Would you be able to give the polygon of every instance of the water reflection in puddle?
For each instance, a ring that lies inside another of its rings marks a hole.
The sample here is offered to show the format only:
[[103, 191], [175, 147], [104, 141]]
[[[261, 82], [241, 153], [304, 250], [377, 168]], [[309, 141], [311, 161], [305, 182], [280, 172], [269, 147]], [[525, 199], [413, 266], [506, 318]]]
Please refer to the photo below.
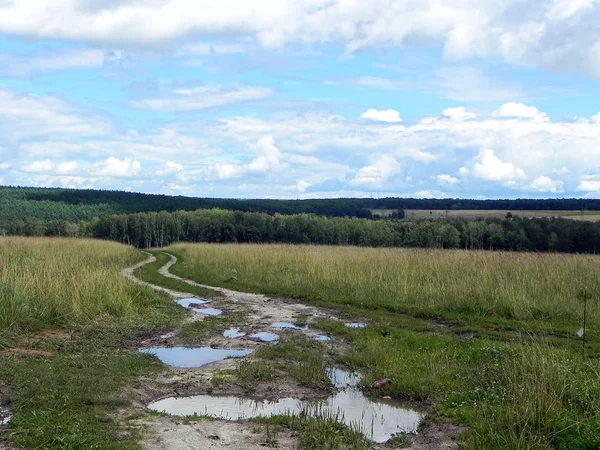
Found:
[[3, 426], [8, 425], [12, 418], [12, 414], [7, 410], [1, 407], [0, 408], [0, 426]]
[[324, 342], [329, 341], [332, 339], [328, 336], [324, 335], [311, 335], [310, 337], [315, 340], [320, 342]]
[[194, 309], [194, 311], [200, 314], [211, 316], [217, 316], [222, 315], [223, 311], [218, 309], [212, 308], [197, 308], [199, 309]]
[[140, 352], [147, 354], [153, 354], [165, 364], [175, 367], [186, 368], [196, 368], [211, 363], [223, 360], [229, 358], [237, 358], [246, 356], [252, 352], [252, 350], [247, 350], [215, 349], [208, 347], [198, 348], [176, 347], [168, 348], [153, 348], [140, 350]]
[[360, 375], [334, 369], [329, 374], [333, 385], [341, 389], [333, 396], [323, 400], [300, 400], [292, 398], [285, 398], [273, 402], [230, 396], [219, 396], [203, 395], [179, 398], [173, 397], [154, 402], [149, 405], [152, 410], [180, 416], [198, 414], [228, 420], [236, 420], [287, 414], [297, 415], [303, 413], [316, 418], [333, 418], [361, 432], [378, 444], [385, 442], [394, 434], [402, 432], [415, 432], [423, 415], [420, 411], [404, 408], [393, 402], [378, 400], [373, 401], [365, 397], [360, 390], [356, 387], [360, 380]]
[[305, 330], [306, 328], [307, 327], [303, 328], [288, 322], [276, 322], [271, 325], [272, 328], [281, 329], [288, 329], [301, 330]]
[[226, 338], [231, 338], [233, 339], [242, 337], [246, 335], [246, 333], [241, 331], [239, 328], [233, 328], [233, 327], [223, 332], [223, 336]]
[[185, 299], [180, 299], [176, 301], [179, 305], [185, 308], [189, 309], [193, 311], [200, 311], [200, 307], [199, 309], [198, 306], [203, 305], [209, 303], [209, 301], [197, 298], [183, 298]]
[[365, 328], [366, 326], [366, 324], [362, 323], [346, 323], [345, 326], [349, 328]]
[[274, 334], [266, 332], [258, 332], [260, 333], [256, 333], [249, 336], [250, 338], [257, 339], [263, 342], [273, 342], [277, 340], [278, 340], [278, 336]]

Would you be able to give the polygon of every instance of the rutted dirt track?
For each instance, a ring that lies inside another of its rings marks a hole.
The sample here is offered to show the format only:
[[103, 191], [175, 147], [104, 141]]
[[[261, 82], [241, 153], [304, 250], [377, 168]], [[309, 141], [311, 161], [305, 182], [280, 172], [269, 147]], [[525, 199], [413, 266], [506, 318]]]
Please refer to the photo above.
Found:
[[[240, 322], [233, 324], [247, 335], [237, 339], [226, 338], [219, 334], [206, 339], [201, 345], [205, 347], [228, 349], [254, 349], [262, 345], [275, 345], [250, 338], [251, 333], [266, 332], [281, 336], [287, 331], [275, 330], [270, 326], [275, 322], [293, 322], [299, 319], [318, 317], [325, 317], [337, 320], [329, 311], [262, 295], [239, 292], [223, 288], [208, 286], [171, 274], [169, 270], [178, 260], [170, 254], [170, 261], [158, 270], [160, 274], [192, 285], [217, 291], [221, 296], [212, 300], [210, 306], [222, 310], [224, 315], [234, 315]], [[143, 448], [149, 450], [183, 450], [219, 448], [246, 450], [263, 449], [267, 444], [264, 432], [257, 432], [257, 425], [245, 422], [231, 422], [219, 420], [206, 420], [186, 422], [176, 417], [156, 417], [138, 421], [136, 425], [145, 427], [149, 432], [149, 437], [141, 443]], [[247, 389], [233, 383], [216, 384], [211, 381], [221, 370], [235, 368], [239, 361], [232, 359], [225, 360], [192, 369], [171, 368], [166, 374], [139, 380], [129, 393], [137, 405], [144, 408], [150, 401], [170, 396], [180, 396], [206, 394], [248, 395]], [[319, 392], [301, 385], [283, 373], [273, 381], [254, 383], [252, 387], [252, 396], [273, 399], [288, 397], [305, 398], [324, 396], [327, 392]], [[447, 424], [431, 424], [423, 429], [409, 448], [413, 450], [456, 448], [456, 443], [451, 437], [462, 430], [458, 427]], [[175, 299], [190, 298], [192, 294], [172, 290], [137, 279], [133, 274], [139, 267], [157, 260], [150, 254], [148, 259], [124, 270], [122, 275], [136, 283], [167, 293]], [[177, 345], [177, 329], [159, 337], [152, 337], [141, 343], [141, 347], [163, 346], [168, 347]], [[295, 436], [286, 431], [278, 433], [273, 443], [276, 448], [293, 449], [297, 447]], [[332, 341], [327, 344], [331, 351], [344, 351], [344, 343]], [[295, 331], [311, 336], [319, 334], [318, 330], [310, 328], [310, 319], [308, 327]], [[189, 320], [202, 320], [205, 316], [193, 313]], [[375, 445], [372, 448], [388, 448]]]

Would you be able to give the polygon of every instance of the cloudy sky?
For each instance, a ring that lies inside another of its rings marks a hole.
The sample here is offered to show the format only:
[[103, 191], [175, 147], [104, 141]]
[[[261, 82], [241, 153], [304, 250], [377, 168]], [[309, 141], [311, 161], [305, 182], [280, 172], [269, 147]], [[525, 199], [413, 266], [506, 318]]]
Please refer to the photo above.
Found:
[[542, 197], [599, 197], [600, 191], [600, 0], [219, 0], [0, 0], [0, 184], [111, 189], [195, 196], [293, 198], [387, 196], [493, 198]]

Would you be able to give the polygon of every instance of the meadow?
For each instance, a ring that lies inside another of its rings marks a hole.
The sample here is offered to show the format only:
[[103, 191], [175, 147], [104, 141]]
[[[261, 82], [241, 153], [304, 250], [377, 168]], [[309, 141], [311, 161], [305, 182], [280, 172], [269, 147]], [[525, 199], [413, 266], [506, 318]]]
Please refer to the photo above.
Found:
[[[351, 349], [336, 362], [366, 373], [365, 389], [374, 379], [391, 378], [393, 382], [386, 392], [395, 397], [430, 404], [432, 421], [450, 419], [468, 426], [461, 445], [469, 449], [594, 449], [600, 447], [600, 383], [598, 309], [600, 260], [593, 256], [339, 247], [187, 244], [178, 244], [165, 249], [181, 260], [170, 271], [199, 282], [242, 290], [299, 298], [306, 302], [333, 309], [351, 319], [365, 320], [369, 326], [363, 329], [349, 329], [338, 322], [324, 318], [317, 320], [317, 327], [350, 343]], [[584, 298], [589, 302], [587, 355], [582, 356], [582, 342], [574, 334], [580, 326]]]
[[125, 280], [120, 273], [121, 269], [145, 258], [138, 250], [116, 243], [80, 239], [0, 237], [0, 404], [8, 406], [14, 414], [9, 430], [0, 431], [0, 448], [4, 439], [16, 448], [54, 449], [90, 449], [94, 448], [127, 449], [136, 448], [138, 436], [123, 430], [115, 418], [116, 412], [130, 403], [121, 391], [130, 381], [144, 374], [164, 370], [156, 361], [140, 354], [128, 345], [137, 335], [173, 325], [181, 316], [181, 311], [169, 298]]
[[[412, 220], [459, 218], [467, 219], [490, 218], [503, 219], [509, 211], [514, 216], [518, 216], [526, 218], [550, 218], [555, 217], [596, 222], [600, 221], [600, 211], [594, 211], [552, 210], [488, 210], [484, 209], [478, 210], [473, 209], [457, 210], [452, 209], [448, 210], [438, 209], [434, 210], [418, 209], [405, 209], [405, 220]], [[378, 215], [381, 217], [391, 217], [392, 214], [397, 212], [397, 209], [370, 209], [373, 215]]]

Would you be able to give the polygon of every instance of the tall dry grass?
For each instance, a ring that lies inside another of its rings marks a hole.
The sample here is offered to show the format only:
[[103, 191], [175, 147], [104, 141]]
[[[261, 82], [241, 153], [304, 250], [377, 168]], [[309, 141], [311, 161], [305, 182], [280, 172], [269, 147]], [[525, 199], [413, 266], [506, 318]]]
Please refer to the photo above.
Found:
[[110, 317], [118, 317], [141, 312], [134, 299], [142, 295], [140, 289], [120, 276], [119, 270], [140, 260], [140, 254], [132, 248], [112, 242], [76, 239], [1, 237], [0, 245], [0, 330], [17, 331], [69, 324], [75, 322], [85, 322]]
[[259, 245], [177, 244], [168, 248], [184, 257], [187, 266], [176, 266], [176, 270], [182, 271], [198, 280], [220, 284], [230, 278], [232, 268], [237, 270], [235, 286], [252, 289], [321, 298], [365, 306], [371, 305], [428, 312], [452, 312], [521, 320], [550, 320], [573, 322], [580, 320], [582, 307], [579, 297], [582, 289], [587, 289], [593, 298], [589, 306], [590, 324], [600, 319], [600, 257], [588, 255], [577, 255], [409, 249], [393, 249], [283, 245]]

